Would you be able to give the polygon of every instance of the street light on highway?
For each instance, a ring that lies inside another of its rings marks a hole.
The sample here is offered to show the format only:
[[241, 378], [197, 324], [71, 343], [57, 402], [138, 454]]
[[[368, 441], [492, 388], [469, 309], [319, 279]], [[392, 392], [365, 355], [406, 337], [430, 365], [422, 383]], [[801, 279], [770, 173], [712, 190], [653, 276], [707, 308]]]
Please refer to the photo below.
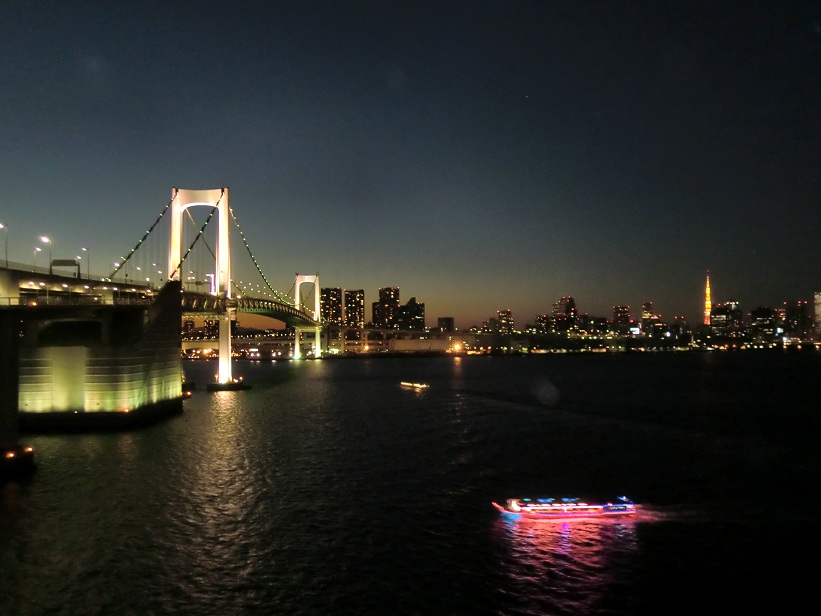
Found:
[[0, 224], [0, 229], [3, 229], [5, 233], [5, 267], [8, 268], [8, 227], [1, 223]]
[[90, 252], [87, 248], [83, 247], [82, 246], [81, 251], [86, 253], [87, 257], [87, 279], [91, 280], [90, 279]]
[[48, 244], [49, 248], [49, 274], [53, 273], [52, 272], [52, 243], [50, 239], [46, 236], [40, 236], [40, 241], [43, 243]]
[[37, 253], [41, 252], [41, 248], [37, 246], [34, 247], [33, 260], [33, 272], [36, 272], [36, 259]]

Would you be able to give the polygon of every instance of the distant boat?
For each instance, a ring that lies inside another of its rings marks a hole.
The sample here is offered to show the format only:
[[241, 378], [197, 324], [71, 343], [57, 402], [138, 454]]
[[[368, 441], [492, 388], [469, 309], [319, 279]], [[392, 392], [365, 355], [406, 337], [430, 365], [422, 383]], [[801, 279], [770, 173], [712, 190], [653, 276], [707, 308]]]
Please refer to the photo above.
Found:
[[402, 387], [414, 389], [418, 390], [425, 389], [429, 387], [429, 385], [424, 383], [410, 382], [401, 382], [400, 384]]
[[492, 505], [501, 512], [510, 516], [532, 519], [556, 519], [631, 516], [636, 514], [636, 506], [634, 502], [625, 496], [620, 496], [613, 500], [599, 504], [592, 504], [585, 502], [578, 498], [532, 498], [508, 499], [503, 506], [493, 501]]

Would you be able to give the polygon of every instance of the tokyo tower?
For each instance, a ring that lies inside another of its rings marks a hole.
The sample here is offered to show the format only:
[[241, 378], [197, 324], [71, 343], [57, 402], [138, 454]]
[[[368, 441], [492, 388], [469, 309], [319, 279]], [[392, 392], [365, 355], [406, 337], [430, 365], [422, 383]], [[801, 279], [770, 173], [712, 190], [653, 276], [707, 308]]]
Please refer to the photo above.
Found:
[[710, 325], [711, 305], [711, 294], [709, 272], [708, 270], [706, 281], [705, 298], [704, 325]]

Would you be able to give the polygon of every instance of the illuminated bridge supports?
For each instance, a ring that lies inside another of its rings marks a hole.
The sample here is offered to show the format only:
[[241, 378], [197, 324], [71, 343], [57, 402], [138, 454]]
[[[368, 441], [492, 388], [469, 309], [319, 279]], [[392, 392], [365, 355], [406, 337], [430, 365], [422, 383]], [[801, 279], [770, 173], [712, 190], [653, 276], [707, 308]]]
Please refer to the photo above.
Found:
[[[216, 207], [218, 212], [218, 239], [216, 249], [216, 270], [214, 278], [215, 295], [231, 300], [230, 244], [229, 239], [230, 218], [229, 189], [225, 187], [220, 189], [194, 190], [172, 189], [171, 220], [171, 233], [168, 269], [169, 280], [180, 280], [182, 231], [182, 219], [184, 211], [189, 207], [200, 206]], [[231, 322], [235, 317], [235, 308], [231, 308], [231, 301], [226, 301], [226, 311], [219, 317], [219, 370], [217, 378], [219, 383], [227, 383], [232, 381], [231, 359]]]
[[[304, 283], [314, 284], [314, 304], [313, 317], [315, 321], [320, 321], [320, 300], [319, 275], [301, 275], [297, 273], [295, 278], [294, 291], [294, 306], [300, 307], [300, 286]], [[321, 356], [321, 327], [317, 326], [304, 328], [298, 327], [295, 328], [294, 348], [294, 359], [301, 359], [301, 354], [300, 341], [302, 332], [314, 331], [314, 342], [313, 353], [315, 358]]]

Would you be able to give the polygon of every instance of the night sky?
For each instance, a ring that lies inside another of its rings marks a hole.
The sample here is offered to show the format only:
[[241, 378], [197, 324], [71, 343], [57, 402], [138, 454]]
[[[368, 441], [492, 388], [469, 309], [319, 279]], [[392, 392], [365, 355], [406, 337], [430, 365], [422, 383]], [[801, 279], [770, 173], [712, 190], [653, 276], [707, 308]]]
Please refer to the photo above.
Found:
[[[740, 300], [743, 310], [811, 297], [821, 286], [821, 10], [818, 2], [355, 1], [351, 2], [5, 2], [0, 3], [1, 222], [8, 227], [9, 259], [31, 264], [38, 235], [52, 237], [54, 258], [72, 258], [82, 245], [93, 247], [92, 273], [109, 274], [107, 266], [132, 248], [170, 199], [172, 188], [231, 188], [231, 204], [268, 279], [283, 293], [292, 286], [294, 273], [320, 274], [321, 285], [365, 289], [368, 311], [380, 286], [399, 286], [403, 303], [413, 296], [426, 304], [428, 325], [452, 315], [461, 330], [509, 308], [518, 327], [531, 322], [562, 295], [573, 295], [581, 312], [610, 317], [612, 304], [627, 304], [638, 317], [642, 301], [651, 301], [665, 320], [679, 314], [699, 323], [706, 271], [711, 271], [714, 301]], [[235, 278], [251, 273], [250, 258], [235, 249]]]

